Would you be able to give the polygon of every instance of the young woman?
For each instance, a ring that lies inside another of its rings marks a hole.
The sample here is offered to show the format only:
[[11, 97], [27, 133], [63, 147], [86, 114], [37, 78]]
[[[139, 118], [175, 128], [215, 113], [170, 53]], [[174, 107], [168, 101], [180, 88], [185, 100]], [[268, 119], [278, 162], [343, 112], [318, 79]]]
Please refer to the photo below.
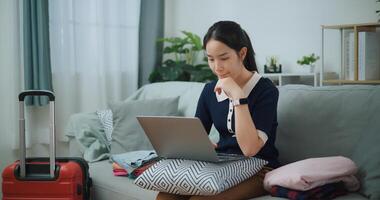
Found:
[[230, 21], [220, 21], [210, 27], [203, 40], [203, 46], [206, 51], [209, 65], [214, 74], [218, 77], [218, 81], [214, 81], [206, 84], [199, 99], [196, 113], [196, 117], [199, 117], [208, 133], [213, 123], [220, 134], [220, 141], [215, 145], [217, 152], [236, 154], [242, 154], [248, 157], [254, 156], [269, 161], [268, 165], [256, 175], [234, 187], [231, 188], [215, 196], [183, 196], [164, 193], [159, 193], [157, 199], [247, 199], [263, 195], [266, 193], [263, 187], [263, 179], [267, 171], [278, 166], [278, 152], [275, 146], [276, 131], [277, 125], [277, 112], [278, 90], [269, 79], [261, 77], [257, 69], [254, 56], [254, 52], [248, 35], [237, 23]]

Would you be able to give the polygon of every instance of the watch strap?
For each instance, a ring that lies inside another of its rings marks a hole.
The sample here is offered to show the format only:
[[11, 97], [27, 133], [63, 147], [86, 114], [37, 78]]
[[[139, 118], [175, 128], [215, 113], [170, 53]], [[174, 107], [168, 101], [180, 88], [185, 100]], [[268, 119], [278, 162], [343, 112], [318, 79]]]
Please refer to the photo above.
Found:
[[237, 99], [232, 101], [233, 106], [243, 105], [244, 104], [248, 104], [248, 99], [246, 98], [240, 98], [242, 99]]

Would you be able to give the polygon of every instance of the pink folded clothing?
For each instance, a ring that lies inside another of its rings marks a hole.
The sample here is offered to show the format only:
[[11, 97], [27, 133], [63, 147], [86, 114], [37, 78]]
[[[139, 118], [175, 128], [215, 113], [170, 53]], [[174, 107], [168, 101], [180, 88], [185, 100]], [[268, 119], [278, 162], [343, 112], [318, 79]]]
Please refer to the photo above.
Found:
[[330, 183], [334, 183], [342, 181], [348, 191], [357, 191], [360, 186], [359, 182], [354, 175], [357, 171], [357, 167], [353, 161], [348, 158], [341, 156], [336, 156], [332, 157], [311, 158], [299, 161], [285, 165], [266, 173], [264, 180], [264, 188], [268, 191], [270, 191], [271, 187], [276, 185], [291, 189], [304, 191]]
[[115, 176], [128, 176], [128, 173], [124, 170], [113, 170], [114, 177]]
[[112, 164], [113, 172], [114, 176], [128, 176], [128, 174], [127, 170], [126, 170], [116, 163], [114, 163]]

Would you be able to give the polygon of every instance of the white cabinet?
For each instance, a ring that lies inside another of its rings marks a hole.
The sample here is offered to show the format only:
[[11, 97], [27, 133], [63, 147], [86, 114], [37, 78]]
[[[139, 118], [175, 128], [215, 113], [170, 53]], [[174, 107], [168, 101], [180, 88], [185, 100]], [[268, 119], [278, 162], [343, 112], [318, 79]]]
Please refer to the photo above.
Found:
[[317, 73], [265, 73], [261, 75], [270, 79], [276, 84], [279, 86], [281, 86], [287, 84], [302, 84], [304, 83], [298, 81], [301, 79], [306, 78], [311, 78], [312, 80], [311, 85], [316, 86], [317, 86]]

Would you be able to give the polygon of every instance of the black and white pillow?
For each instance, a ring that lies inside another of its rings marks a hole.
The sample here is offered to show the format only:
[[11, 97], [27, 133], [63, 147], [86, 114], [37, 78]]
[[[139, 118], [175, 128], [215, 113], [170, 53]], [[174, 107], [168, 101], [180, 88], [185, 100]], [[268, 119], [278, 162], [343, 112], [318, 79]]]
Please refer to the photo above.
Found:
[[103, 125], [105, 136], [107, 140], [107, 145], [110, 146], [112, 141], [113, 122], [113, 115], [111, 110], [109, 109], [105, 110], [97, 110], [96, 113], [102, 125]]
[[179, 159], [166, 159], [160, 161], [149, 168], [134, 181], [135, 184], [145, 189], [175, 194], [188, 195], [215, 195], [228, 189], [251, 177], [261, 170], [267, 163], [267, 161], [256, 158], [247, 158], [247, 159], [235, 161], [218, 163], [213, 163], [201, 161], [195, 161]]

